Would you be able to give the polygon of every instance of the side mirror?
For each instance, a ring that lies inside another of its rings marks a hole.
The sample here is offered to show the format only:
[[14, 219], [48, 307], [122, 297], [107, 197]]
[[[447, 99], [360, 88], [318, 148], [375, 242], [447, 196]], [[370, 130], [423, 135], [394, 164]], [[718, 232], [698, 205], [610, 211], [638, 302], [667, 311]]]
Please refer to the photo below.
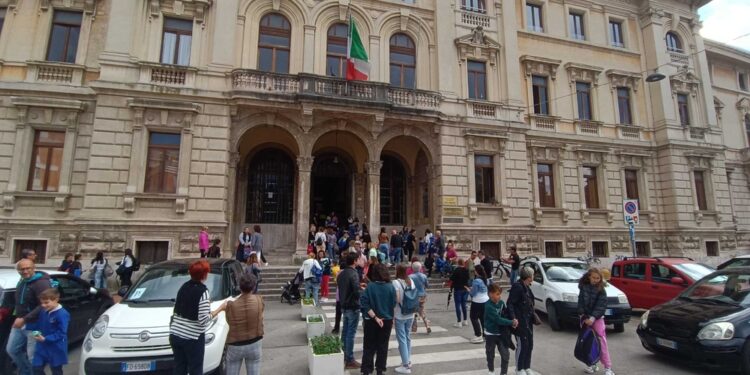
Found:
[[126, 285], [127, 286], [123, 286], [118, 290], [117, 295], [124, 298], [125, 296], [128, 292], [130, 287]]
[[685, 282], [683, 278], [679, 277], [672, 277], [671, 279], [671, 283], [675, 285], [679, 285], [681, 286], [685, 284]]

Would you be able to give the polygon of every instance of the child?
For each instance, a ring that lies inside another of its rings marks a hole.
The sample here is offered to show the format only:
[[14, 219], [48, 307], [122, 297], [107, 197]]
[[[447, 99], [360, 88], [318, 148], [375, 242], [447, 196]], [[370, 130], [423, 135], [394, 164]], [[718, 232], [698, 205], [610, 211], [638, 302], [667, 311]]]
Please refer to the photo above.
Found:
[[82, 271], [82, 265], [80, 261], [82, 256], [81, 254], [75, 254], [74, 259], [74, 261], [72, 267], [73, 275], [77, 277], [81, 277]]
[[39, 315], [38, 321], [34, 323], [32, 327], [35, 340], [37, 341], [34, 356], [32, 362], [35, 374], [44, 374], [45, 367], [49, 365], [53, 375], [63, 375], [62, 366], [68, 363], [68, 355], [67, 350], [68, 346], [67, 335], [68, 325], [70, 321], [70, 314], [59, 303], [60, 294], [57, 289], [51, 288], [42, 292], [39, 297], [42, 310]]
[[221, 240], [217, 238], [216, 237], [213, 241], [213, 245], [209, 248], [208, 253], [208, 257], [211, 258], [220, 258], [221, 256], [221, 250], [219, 246], [221, 242]]
[[496, 346], [501, 356], [501, 375], [506, 375], [508, 370], [509, 358], [510, 336], [509, 327], [516, 327], [518, 323], [517, 319], [511, 320], [502, 317], [502, 312], [506, 307], [501, 298], [502, 289], [496, 284], [491, 284], [488, 288], [488, 292], [490, 299], [485, 305], [484, 318], [484, 327], [486, 356], [489, 375], [495, 375], [494, 366], [495, 350]]

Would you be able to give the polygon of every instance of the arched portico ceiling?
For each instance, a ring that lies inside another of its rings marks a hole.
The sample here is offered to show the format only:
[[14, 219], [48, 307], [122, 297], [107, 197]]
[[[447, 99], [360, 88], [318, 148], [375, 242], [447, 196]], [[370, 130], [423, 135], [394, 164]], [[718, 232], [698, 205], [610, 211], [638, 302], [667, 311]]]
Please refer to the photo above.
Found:
[[303, 135], [298, 124], [284, 116], [274, 113], [248, 113], [236, 117], [232, 123], [230, 142], [230, 151], [235, 152], [240, 152], [243, 156], [243, 150], [248, 153], [250, 145], [257, 145], [263, 143], [277, 143], [285, 145], [291, 153], [292, 152], [297, 156], [302, 154], [304, 139]]
[[422, 150], [427, 158], [429, 165], [432, 165], [438, 152], [438, 145], [434, 136], [431, 132], [416, 126], [408, 124], [402, 124], [389, 127], [384, 132], [380, 133], [371, 152], [378, 158], [385, 151], [402, 155], [404, 159], [408, 160], [409, 168], [413, 173], [418, 151]]
[[314, 142], [311, 146], [310, 152], [313, 157], [323, 154], [340, 153], [343, 158], [351, 160], [353, 168], [359, 173], [364, 172], [364, 165], [369, 159], [369, 149], [358, 135], [345, 129], [332, 129], [316, 137]]

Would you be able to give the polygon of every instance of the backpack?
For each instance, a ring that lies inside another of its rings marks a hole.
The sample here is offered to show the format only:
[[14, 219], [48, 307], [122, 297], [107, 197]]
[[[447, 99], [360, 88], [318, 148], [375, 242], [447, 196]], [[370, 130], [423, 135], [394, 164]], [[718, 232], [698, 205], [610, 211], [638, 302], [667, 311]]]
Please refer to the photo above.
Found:
[[600, 359], [601, 351], [599, 339], [596, 333], [591, 327], [584, 325], [580, 331], [575, 345], [574, 354], [576, 358], [588, 366], [591, 366], [597, 363]]
[[138, 258], [133, 257], [132, 260], [132, 266], [131, 270], [134, 271], [138, 271], [140, 268], [141, 264]]
[[417, 289], [413, 285], [414, 281], [412, 279], [412, 286], [407, 288], [407, 287], [403, 280], [398, 280], [401, 284], [403, 289], [403, 293], [402, 302], [400, 303], [401, 313], [402, 315], [406, 315], [415, 314], [419, 307], [419, 301], [417, 293]]
[[319, 246], [323, 245], [323, 241], [322, 238], [318, 238], [315, 243], [318, 247]]
[[314, 262], [312, 269], [311, 270], [311, 271], [315, 280], [315, 282], [319, 283], [322, 281], [323, 271], [322, 267], [319, 265], [316, 266]]

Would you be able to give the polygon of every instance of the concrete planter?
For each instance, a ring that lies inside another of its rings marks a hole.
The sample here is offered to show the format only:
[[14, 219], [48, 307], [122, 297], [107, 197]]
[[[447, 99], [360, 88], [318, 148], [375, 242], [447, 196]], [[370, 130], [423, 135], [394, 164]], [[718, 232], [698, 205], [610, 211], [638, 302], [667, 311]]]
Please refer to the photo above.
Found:
[[305, 320], [307, 316], [312, 314], [316, 314], [317, 312], [316, 306], [314, 304], [308, 305], [304, 304], [304, 301], [302, 301], [301, 306], [301, 318]]
[[313, 352], [312, 345], [309, 343], [308, 358], [308, 364], [310, 375], [344, 375], [344, 355], [343, 351], [339, 351], [338, 353], [322, 355], [315, 355]]
[[[309, 340], [314, 337], [322, 335], [325, 333], [325, 319], [324, 315], [320, 314], [310, 314], [306, 317], [307, 329], [307, 339]], [[309, 321], [314, 317], [320, 317], [322, 321], [318, 322], [313, 322]]]

